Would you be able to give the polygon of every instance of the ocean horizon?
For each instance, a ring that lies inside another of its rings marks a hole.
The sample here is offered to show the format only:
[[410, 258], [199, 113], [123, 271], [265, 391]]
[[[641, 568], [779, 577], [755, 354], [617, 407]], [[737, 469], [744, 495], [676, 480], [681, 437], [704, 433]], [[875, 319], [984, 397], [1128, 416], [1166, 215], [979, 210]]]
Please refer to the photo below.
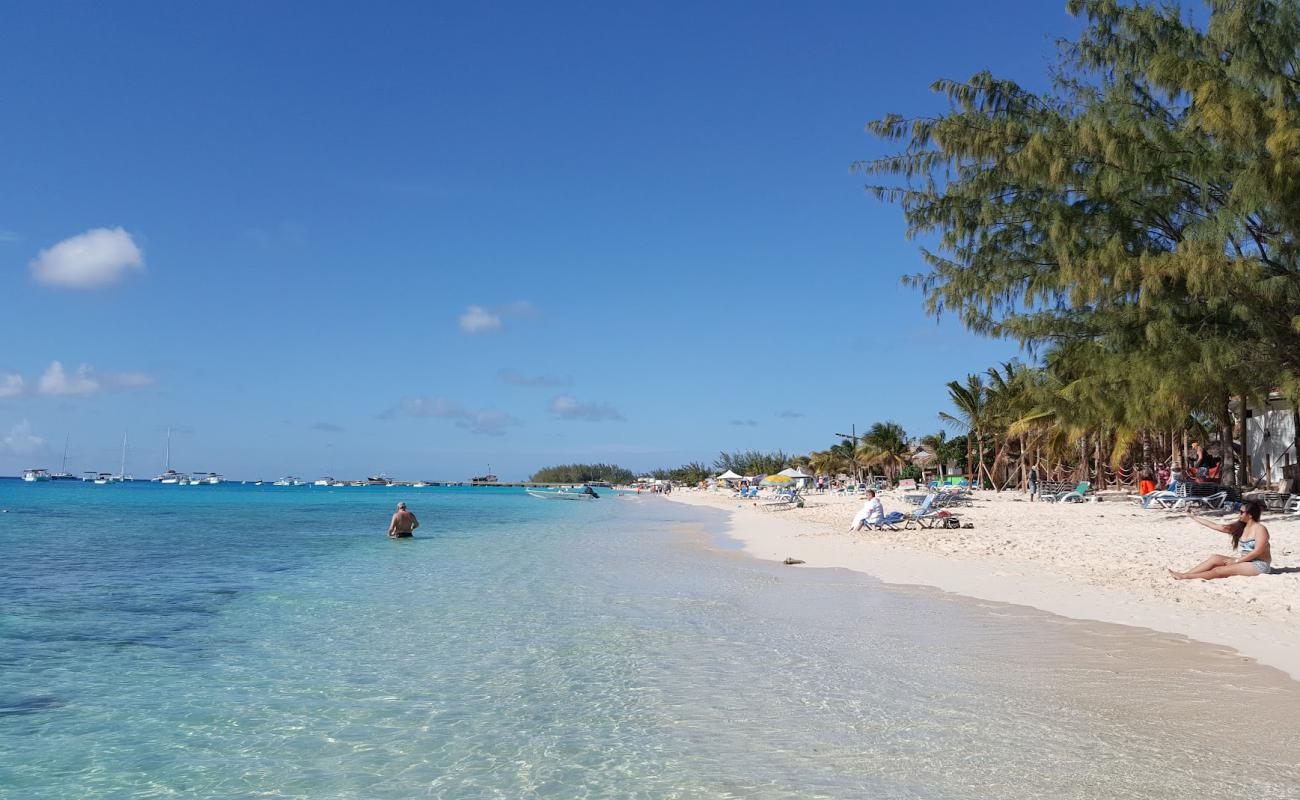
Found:
[[[0, 482], [0, 797], [661, 798], [942, 798], [1246, 796], [1293, 799], [1300, 790], [1293, 749], [1297, 684], [1214, 647], [1151, 631], [1070, 620], [1033, 610], [883, 583], [847, 570], [795, 569], [749, 558], [730, 546], [722, 513], [613, 491], [590, 503], [548, 503], [511, 489], [109, 485]], [[423, 523], [412, 541], [386, 538], [388, 514], [405, 500]]]

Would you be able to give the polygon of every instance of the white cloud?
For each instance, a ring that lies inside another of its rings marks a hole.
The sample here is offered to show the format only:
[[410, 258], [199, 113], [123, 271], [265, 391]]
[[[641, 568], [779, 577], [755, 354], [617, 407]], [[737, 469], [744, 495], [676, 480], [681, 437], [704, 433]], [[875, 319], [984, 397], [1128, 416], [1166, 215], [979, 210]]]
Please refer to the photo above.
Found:
[[96, 394], [105, 388], [139, 388], [153, 385], [156, 381], [152, 376], [139, 372], [113, 373], [98, 373], [90, 364], [81, 364], [74, 373], [69, 374], [60, 361], [54, 360], [37, 381], [38, 394], [56, 396], [75, 396], [86, 397]]
[[459, 318], [458, 323], [461, 330], [469, 334], [483, 333], [502, 329], [505, 318], [535, 318], [541, 315], [538, 310], [531, 302], [520, 300], [499, 308], [490, 308], [472, 304]]
[[0, 398], [20, 396], [25, 390], [25, 382], [22, 376], [17, 374], [0, 373]]
[[475, 334], [499, 329], [502, 323], [499, 315], [491, 312], [480, 306], [472, 305], [459, 319], [459, 326], [462, 331], [469, 334]]
[[476, 434], [497, 436], [504, 435], [506, 428], [520, 424], [519, 420], [504, 412], [489, 410], [471, 411], [454, 402], [441, 398], [418, 397], [404, 399], [396, 406], [387, 410], [379, 415], [379, 419], [394, 419], [400, 416], [419, 418], [438, 418], [455, 420], [455, 425]]
[[88, 289], [107, 285], [119, 281], [129, 269], [143, 270], [144, 266], [143, 254], [125, 229], [119, 228], [96, 228], [64, 240], [39, 253], [29, 266], [33, 276], [38, 282], [66, 288]]
[[456, 425], [466, 429], [473, 433], [494, 436], [503, 436], [506, 432], [506, 428], [519, 424], [518, 420], [505, 412], [485, 410], [472, 413], [464, 419], [458, 421]]
[[600, 421], [621, 421], [625, 419], [619, 411], [607, 403], [584, 403], [569, 395], [561, 395], [553, 398], [549, 408], [550, 412], [561, 419], [578, 420], [593, 422]]
[[12, 455], [29, 455], [42, 450], [46, 443], [44, 439], [34, 434], [27, 420], [23, 421], [12, 428], [9, 434], [0, 439], [0, 451]]
[[75, 374], [69, 377], [60, 361], [52, 362], [40, 378], [38, 384], [38, 391], [45, 395], [78, 396], [88, 396], [97, 393], [101, 387], [99, 381], [92, 377], [92, 368], [86, 364], [80, 365]]
[[787, 409], [777, 413], [777, 417], [785, 419], [793, 419], [802, 418], [806, 415], [801, 412]]
[[758, 426], [758, 421], [751, 419], [731, 419], [728, 424], [735, 426], [741, 426], [754, 427]]

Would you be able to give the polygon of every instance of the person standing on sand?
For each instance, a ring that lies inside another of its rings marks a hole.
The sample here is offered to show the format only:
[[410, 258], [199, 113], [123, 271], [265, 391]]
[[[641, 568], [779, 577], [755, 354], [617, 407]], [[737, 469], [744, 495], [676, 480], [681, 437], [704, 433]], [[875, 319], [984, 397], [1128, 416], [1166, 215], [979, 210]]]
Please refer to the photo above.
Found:
[[419, 522], [415, 515], [408, 511], [405, 502], [399, 502], [396, 511], [391, 520], [388, 534], [389, 538], [412, 538], [414, 529], [419, 528]]
[[[1240, 543], [1242, 556], [1235, 559], [1229, 556], [1214, 555], [1189, 571], [1180, 573], [1169, 569], [1172, 576], [1179, 580], [1196, 579], [1206, 580], [1236, 576], [1251, 576], [1264, 575], [1272, 573], [1270, 539], [1269, 530], [1259, 522], [1263, 505], [1256, 500], [1244, 503], [1235, 522], [1228, 525], [1219, 525], [1200, 518], [1188, 511], [1189, 517], [1204, 526], [1232, 537], [1232, 549], [1236, 551]], [[1249, 535], [1249, 539], [1242, 541], [1243, 537]]]

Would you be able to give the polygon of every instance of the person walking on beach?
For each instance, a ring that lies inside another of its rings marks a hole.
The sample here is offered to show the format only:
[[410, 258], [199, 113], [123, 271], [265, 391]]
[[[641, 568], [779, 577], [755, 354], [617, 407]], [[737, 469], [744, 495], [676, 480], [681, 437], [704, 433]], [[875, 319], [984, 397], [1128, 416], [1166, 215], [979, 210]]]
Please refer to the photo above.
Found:
[[1033, 502], [1038, 494], [1038, 475], [1037, 466], [1035, 465], [1030, 468], [1028, 475], [1028, 492], [1030, 496], [1030, 501]]
[[389, 538], [411, 538], [415, 529], [419, 527], [419, 522], [415, 515], [407, 510], [405, 502], [398, 502], [396, 511], [391, 519], [388, 534]]
[[[1257, 501], [1246, 501], [1240, 510], [1237, 521], [1227, 525], [1218, 525], [1188, 512], [1191, 519], [1208, 528], [1230, 536], [1234, 552], [1240, 544], [1242, 556], [1234, 559], [1230, 556], [1214, 555], [1186, 573], [1169, 570], [1172, 576], [1179, 580], [1196, 579], [1206, 580], [1236, 576], [1251, 576], [1264, 575], [1272, 573], [1270, 539], [1269, 530], [1259, 522], [1263, 505]], [[1251, 537], [1243, 541], [1244, 536]]]

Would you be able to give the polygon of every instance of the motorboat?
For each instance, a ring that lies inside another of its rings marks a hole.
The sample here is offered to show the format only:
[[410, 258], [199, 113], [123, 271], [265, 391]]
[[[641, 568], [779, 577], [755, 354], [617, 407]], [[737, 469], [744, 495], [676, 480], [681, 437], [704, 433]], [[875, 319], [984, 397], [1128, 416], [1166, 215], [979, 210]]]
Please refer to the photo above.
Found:
[[114, 482], [114, 476], [110, 473], [97, 473], [95, 477], [92, 479], [94, 484], [99, 485], [103, 485]]
[[328, 477], [323, 477], [314, 481], [313, 485], [318, 486], [330, 486], [335, 483], [335, 479], [327, 476]]
[[411, 488], [427, 488], [430, 484], [426, 482], [422, 481], [418, 481], [412, 484], [411, 483]]
[[557, 490], [539, 490], [529, 489], [525, 491], [530, 496], [544, 499], [580, 500], [587, 501], [600, 498], [588, 485], [581, 488], [564, 487]]
[[218, 485], [222, 483], [224, 479], [221, 475], [210, 472], [208, 473], [194, 473], [194, 477], [190, 480], [194, 484], [211, 485]]
[[491, 473], [490, 463], [488, 466], [487, 474], [471, 478], [470, 484], [491, 484], [499, 482], [499, 479], [497, 475]]
[[51, 476], [48, 470], [41, 468], [31, 468], [23, 471], [22, 480], [26, 482], [46, 482], [51, 480]]
[[368, 476], [366, 480], [366, 485], [375, 486], [389, 486], [392, 482], [382, 473], [377, 476]]
[[297, 484], [298, 479], [291, 476], [287, 476], [275, 481], [274, 481], [272, 485], [277, 486], [292, 486]]

